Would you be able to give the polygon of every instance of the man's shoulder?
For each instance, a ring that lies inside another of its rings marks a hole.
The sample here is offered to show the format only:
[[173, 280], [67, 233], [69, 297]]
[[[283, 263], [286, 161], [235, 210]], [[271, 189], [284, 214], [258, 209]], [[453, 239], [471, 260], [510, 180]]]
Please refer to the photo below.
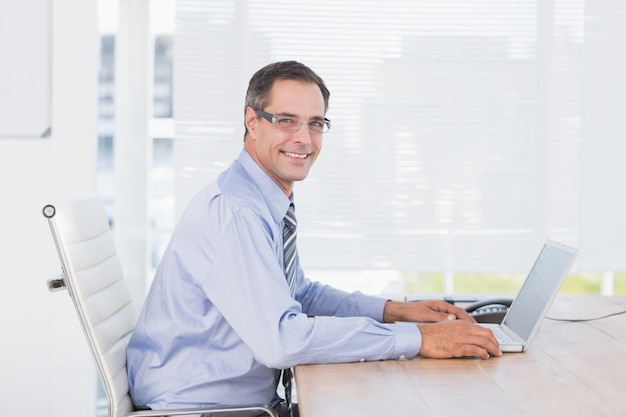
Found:
[[199, 190], [188, 205], [183, 216], [192, 223], [201, 223], [205, 221], [218, 221], [222, 227], [236, 217], [245, 218], [263, 223], [278, 223], [284, 214], [280, 212], [280, 198], [285, 196], [271, 186], [263, 188], [258, 179], [252, 178], [250, 173], [236, 160], [211, 183]]
[[216, 210], [216, 214], [223, 214], [237, 212], [241, 210], [249, 210], [256, 211], [263, 208], [264, 204], [263, 200], [257, 190], [243, 183], [236, 187], [226, 186], [218, 182], [215, 182], [204, 187], [193, 197], [188, 206], [187, 211], [194, 213], [206, 213], [206, 211], [212, 212]]

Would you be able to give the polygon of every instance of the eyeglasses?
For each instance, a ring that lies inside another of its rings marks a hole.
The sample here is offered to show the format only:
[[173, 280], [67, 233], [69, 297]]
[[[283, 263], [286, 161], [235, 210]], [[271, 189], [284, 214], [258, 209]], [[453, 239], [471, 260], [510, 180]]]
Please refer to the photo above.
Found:
[[275, 126], [286, 131], [297, 132], [305, 123], [310, 133], [319, 134], [328, 132], [331, 126], [331, 121], [326, 118], [322, 119], [317, 119], [306, 121], [302, 121], [291, 116], [283, 115], [277, 115], [271, 114], [259, 109], [253, 109], [256, 113], [264, 118]]

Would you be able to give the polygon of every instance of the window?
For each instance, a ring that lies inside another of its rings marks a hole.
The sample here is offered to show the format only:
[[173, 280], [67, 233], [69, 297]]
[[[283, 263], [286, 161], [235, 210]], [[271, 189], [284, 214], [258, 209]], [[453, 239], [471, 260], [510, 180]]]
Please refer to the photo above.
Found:
[[[313, 278], [340, 270], [347, 285], [377, 292], [394, 287], [401, 291], [428, 288], [449, 292], [464, 288], [489, 287], [492, 278], [517, 284], [529, 268], [544, 239], [550, 238], [582, 248], [575, 269], [581, 283], [591, 280], [593, 288], [614, 279], [604, 271], [626, 271], [619, 236], [607, 249], [594, 243], [626, 234], [626, 225], [615, 216], [603, 216], [602, 206], [613, 214], [626, 207], [626, 200], [617, 194], [616, 168], [602, 159], [624, 154], [626, 146], [611, 138], [623, 137], [623, 127], [602, 114], [607, 95], [614, 110], [626, 104], [626, 95], [612, 83], [626, 70], [622, 54], [602, 54], [602, 43], [620, 30], [618, 2], [605, 1], [605, 8], [575, 0], [377, 1], [212, 1], [179, 0], [176, 5], [173, 107], [176, 111], [172, 162], [176, 213], [180, 213], [197, 190], [212, 180], [236, 157], [242, 146], [244, 93], [251, 74], [263, 65], [276, 60], [296, 59], [310, 66], [324, 78], [331, 91], [329, 114], [334, 126], [325, 137], [323, 152], [307, 180], [295, 187], [300, 224], [299, 249], [302, 262]], [[588, 128], [603, 126], [601, 139]], [[601, 80], [606, 88], [596, 89]]]

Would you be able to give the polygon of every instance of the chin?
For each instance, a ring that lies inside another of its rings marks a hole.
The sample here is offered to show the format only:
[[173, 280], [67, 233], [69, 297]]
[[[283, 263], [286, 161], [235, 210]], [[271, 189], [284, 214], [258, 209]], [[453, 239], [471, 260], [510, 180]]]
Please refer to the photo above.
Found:
[[295, 176], [290, 179], [293, 182], [297, 182], [302, 181], [306, 179], [308, 175], [308, 173], [304, 175], [301, 175]]

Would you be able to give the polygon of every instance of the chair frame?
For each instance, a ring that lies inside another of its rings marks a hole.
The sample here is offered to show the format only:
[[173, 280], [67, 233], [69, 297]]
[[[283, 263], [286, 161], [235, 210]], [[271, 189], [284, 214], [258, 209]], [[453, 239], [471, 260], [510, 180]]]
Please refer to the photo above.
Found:
[[[48, 288], [51, 292], [67, 289], [72, 300], [81, 326], [106, 394], [109, 417], [152, 417], [203, 414], [227, 415], [239, 412], [257, 412], [266, 414], [272, 417], [279, 417], [277, 411], [268, 405], [250, 405], [235, 407], [209, 407], [162, 410], [138, 410], [134, 405], [130, 396], [126, 366], [125, 350], [137, 318], [123, 274], [115, 280], [115, 285], [123, 291], [123, 296], [128, 298], [129, 309], [121, 320], [132, 321], [128, 334], [119, 336], [115, 342], [121, 344], [117, 347], [123, 350], [123, 357], [120, 353], [113, 358], [100, 353], [102, 346], [98, 346], [99, 339], [93, 320], [92, 302], [87, 303], [83, 298], [85, 287], [95, 285], [81, 281], [80, 261], [81, 251], [74, 252], [73, 245], [87, 243], [94, 239], [94, 232], [98, 233], [98, 239], [107, 234], [108, 250], [113, 252], [107, 258], [114, 261], [121, 274], [121, 267], [112, 237], [102, 199], [98, 196], [62, 201], [57, 204], [46, 204], [43, 209], [43, 215], [48, 221], [61, 265], [61, 274], [48, 281]], [[122, 372], [121, 377], [127, 379], [120, 384], [111, 371], [113, 366]], [[93, 216], [95, 227], [87, 220]], [[95, 229], [84, 233], [82, 229]], [[121, 399], [117, 405], [114, 399]], [[59, 223], [59, 216], [64, 219]], [[72, 234], [66, 229], [73, 229]]]

